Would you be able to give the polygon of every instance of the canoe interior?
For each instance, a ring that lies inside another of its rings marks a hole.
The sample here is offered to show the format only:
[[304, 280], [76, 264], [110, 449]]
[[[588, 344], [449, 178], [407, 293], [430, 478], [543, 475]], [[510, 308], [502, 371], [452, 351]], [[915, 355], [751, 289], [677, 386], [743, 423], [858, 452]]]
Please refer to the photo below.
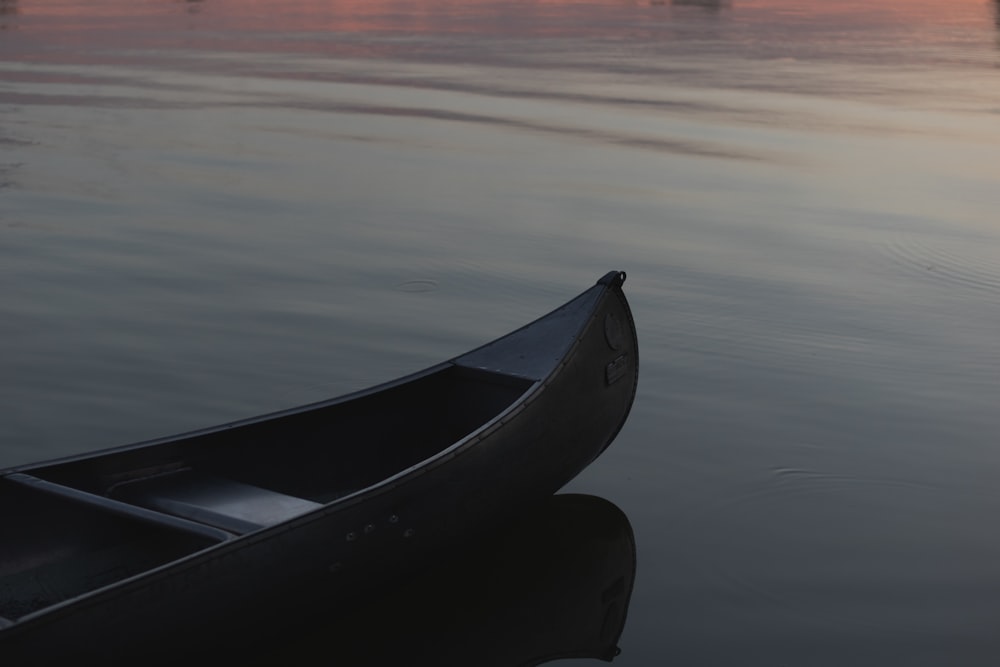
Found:
[[[529, 379], [446, 364], [427, 372], [360, 395], [215, 429], [50, 464], [22, 468], [0, 479], [0, 627], [29, 613], [127, 578], [243, 533], [272, 524], [373, 485], [441, 452], [500, 415], [535, 384]], [[227, 503], [245, 512], [259, 509], [259, 517], [227, 516]], [[209, 508], [190, 507], [205, 498]]]
[[111, 584], [212, 545], [214, 541], [209, 537], [111, 512], [0, 479], [0, 618], [13, 620], [94, 589]]
[[532, 386], [532, 381], [500, 374], [448, 365], [426, 375], [367, 395], [157, 443], [26, 471], [39, 478], [102, 495], [112, 494], [129, 482], [182, 470], [192, 470], [318, 503], [326, 503], [372, 485], [426, 459], [457, 442], [504, 411]]

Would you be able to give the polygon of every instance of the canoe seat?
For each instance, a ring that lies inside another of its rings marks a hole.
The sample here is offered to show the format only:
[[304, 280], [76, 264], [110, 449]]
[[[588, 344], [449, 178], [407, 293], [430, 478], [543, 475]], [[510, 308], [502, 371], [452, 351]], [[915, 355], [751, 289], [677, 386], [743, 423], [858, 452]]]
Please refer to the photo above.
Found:
[[243, 534], [281, 522], [322, 506], [318, 503], [232, 480], [188, 469], [177, 472], [118, 485], [114, 490], [113, 497], [126, 502], [216, 527], [237, 534]]

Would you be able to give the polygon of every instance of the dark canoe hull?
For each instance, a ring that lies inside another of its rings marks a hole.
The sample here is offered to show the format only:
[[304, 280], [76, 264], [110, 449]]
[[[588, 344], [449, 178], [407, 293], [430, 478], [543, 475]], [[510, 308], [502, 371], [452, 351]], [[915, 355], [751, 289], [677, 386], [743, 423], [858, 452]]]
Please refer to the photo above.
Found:
[[[137, 655], [153, 661], [209, 640], [218, 648], [247, 640], [246, 631], [262, 632], [334, 603], [342, 605], [374, 592], [481, 533], [494, 530], [523, 509], [556, 492], [598, 456], [614, 438], [626, 419], [637, 388], [638, 355], [634, 324], [621, 287], [625, 275], [613, 272], [565, 306], [494, 343], [412, 376], [339, 399], [187, 435], [2, 472], [0, 483], [4, 535], [0, 541], [0, 608], [0, 654], [19, 664], [49, 664], [54, 660], [114, 660]], [[197, 514], [173, 514], [132, 499], [128, 492], [188, 474], [191, 468], [208, 470], [312, 500], [312, 508], [286, 520], [246, 529]], [[37, 548], [43, 561], [89, 540], [66, 574], [43, 562], [23, 576]], [[66, 532], [65, 543], [37, 534], [41, 531]], [[41, 507], [35, 520], [24, 517], [34, 506]]]

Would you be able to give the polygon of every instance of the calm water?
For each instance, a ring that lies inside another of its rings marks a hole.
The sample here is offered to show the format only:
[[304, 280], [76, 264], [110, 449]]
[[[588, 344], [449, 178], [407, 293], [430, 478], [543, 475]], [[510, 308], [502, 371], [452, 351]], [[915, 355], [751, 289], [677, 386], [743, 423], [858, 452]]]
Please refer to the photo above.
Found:
[[317, 400], [413, 371], [474, 346], [549, 310], [612, 269], [623, 268], [640, 332], [642, 371], [637, 405], [617, 442], [567, 490], [602, 496], [625, 510], [636, 534], [639, 568], [619, 665], [996, 665], [1000, 658], [1000, 141], [1000, 4], [987, 0], [656, 0], [650, 4], [620, 0], [282, 0], [0, 0], [0, 467], [120, 444]]

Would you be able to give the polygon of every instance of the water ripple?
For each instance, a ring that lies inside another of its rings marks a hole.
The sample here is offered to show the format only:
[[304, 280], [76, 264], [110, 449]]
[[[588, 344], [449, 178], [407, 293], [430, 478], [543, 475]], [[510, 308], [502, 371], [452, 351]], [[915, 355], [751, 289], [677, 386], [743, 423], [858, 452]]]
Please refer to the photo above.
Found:
[[892, 261], [913, 276], [959, 290], [974, 290], [994, 296], [1000, 296], [1000, 242], [992, 238], [979, 238], [972, 240], [950, 238], [932, 240], [910, 234], [897, 236], [887, 244], [886, 250]]

